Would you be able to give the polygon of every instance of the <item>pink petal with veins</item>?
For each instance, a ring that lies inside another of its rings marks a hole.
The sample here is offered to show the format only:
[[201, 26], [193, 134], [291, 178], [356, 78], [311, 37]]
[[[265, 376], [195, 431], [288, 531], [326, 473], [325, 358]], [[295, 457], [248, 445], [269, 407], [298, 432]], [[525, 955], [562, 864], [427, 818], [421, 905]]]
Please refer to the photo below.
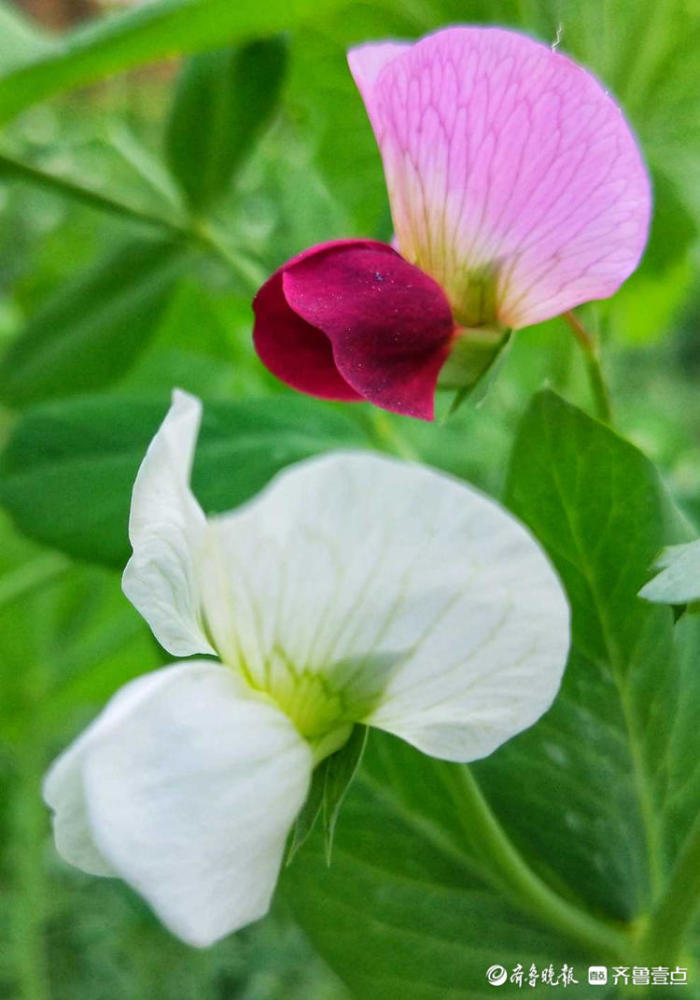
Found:
[[430, 274], [446, 291], [458, 320], [474, 326], [479, 280], [490, 285], [496, 314], [475, 319], [517, 328], [547, 319], [583, 302], [611, 295], [636, 267], [646, 242], [650, 211], [650, 185], [637, 145], [620, 109], [592, 75], [561, 54], [520, 34], [496, 28], [449, 27], [410, 46], [388, 44], [366, 45], [349, 52], [349, 65], [361, 92], [381, 150], [399, 249], [403, 256]]
[[287, 262], [263, 285], [253, 304], [255, 313], [254, 342], [260, 358], [275, 375], [293, 387], [319, 397], [349, 401], [364, 399], [386, 409], [427, 420], [434, 419], [434, 396], [438, 374], [447, 356], [455, 328], [448, 300], [435, 281], [406, 261], [388, 245], [372, 241], [350, 240], [318, 245]]

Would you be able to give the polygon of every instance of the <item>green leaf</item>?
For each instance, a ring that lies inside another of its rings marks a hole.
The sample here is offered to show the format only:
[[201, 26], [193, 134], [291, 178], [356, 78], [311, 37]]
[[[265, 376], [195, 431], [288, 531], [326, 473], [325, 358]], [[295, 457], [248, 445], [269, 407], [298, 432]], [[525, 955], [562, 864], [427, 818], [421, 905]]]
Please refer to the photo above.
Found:
[[277, 106], [286, 66], [286, 44], [281, 38], [251, 42], [243, 47], [220, 50], [196, 56], [186, 64], [179, 78], [174, 103], [165, 137], [166, 159], [173, 175], [182, 189], [192, 209], [198, 212], [207, 208], [223, 194], [247, 156], [256, 138], [267, 125]]
[[[123, 566], [129, 555], [127, 524], [132, 484], [147, 446], [167, 410], [167, 401], [106, 397], [97, 397], [45, 405], [29, 411], [18, 423], [0, 460], [0, 499], [21, 529], [29, 536], [87, 561]], [[355, 424], [334, 410], [303, 398], [282, 397], [236, 403], [205, 403], [202, 430], [195, 461], [194, 488], [206, 511], [219, 512], [235, 507], [257, 492], [282, 466], [334, 447], [362, 446], [366, 440]]]
[[184, 268], [184, 255], [180, 245], [164, 240], [142, 239], [130, 241], [56, 294], [30, 319], [22, 333], [11, 345], [0, 364], [0, 399], [12, 406], [22, 407], [34, 402], [81, 393], [113, 382], [131, 367], [153, 333], [176, 280]]
[[[428, 758], [395, 739], [372, 732], [363, 768], [349, 793], [335, 841], [332, 866], [327, 867], [322, 833], [315, 834], [284, 873], [283, 891], [301, 925], [319, 952], [350, 988], [352, 995], [368, 1000], [473, 1000], [494, 995], [485, 973], [497, 962], [510, 971], [519, 963], [539, 966], [573, 964], [580, 983], [585, 966], [582, 950], [551, 929], [539, 926], [506, 898], [485, 863], [469, 848], [456, 820], [458, 808], [446, 791], [445, 776], [452, 766]], [[498, 995], [512, 998], [521, 993], [516, 985], [502, 985]], [[576, 991], [586, 997], [585, 987]]]
[[[667, 791], [664, 755], [668, 738], [668, 719], [679, 694], [672, 664], [672, 617], [668, 609], [652, 606], [637, 597], [657, 553], [665, 544], [684, 537], [685, 528], [669, 502], [653, 465], [634, 447], [551, 392], [539, 393], [522, 421], [513, 451], [506, 497], [510, 509], [530, 527], [548, 551], [566, 587], [572, 607], [573, 650], [562, 693], [552, 713], [497, 761], [484, 763], [483, 773], [492, 781], [500, 767], [537, 767], [547, 780], [542, 790], [570, 786], [566, 810], [548, 796], [537, 802], [538, 823], [517, 813], [522, 806], [518, 790], [501, 790], [498, 804], [513, 822], [520, 838], [545, 855], [566, 861], [568, 884], [592, 905], [604, 907], [620, 918], [631, 918], [645, 907], [662, 882], [670, 861], [662, 825], [662, 803]], [[609, 844], [619, 844], [624, 831], [626, 850], [610, 851]], [[588, 755], [576, 749], [584, 739], [590, 747]], [[571, 835], [579, 829], [588, 831], [584, 838]], [[601, 767], [591, 766], [597, 756]]]
[[[333, 867], [325, 869], [322, 837], [314, 834], [285, 875], [286, 893], [301, 923], [323, 956], [359, 996], [371, 1000], [400, 996], [413, 1000], [492, 996], [485, 972], [491, 966], [574, 965], [578, 996], [600, 995], [587, 984], [587, 965], [665, 962], [660, 956], [639, 959], [636, 931], [669, 884], [670, 873], [698, 812], [696, 761], [700, 755], [700, 732], [691, 721], [696, 703], [698, 642], [676, 655], [671, 611], [639, 600], [638, 591], [659, 548], [686, 532], [649, 460], [606, 427], [547, 391], [537, 396], [520, 424], [510, 468], [506, 502], [542, 542], [566, 586], [573, 613], [572, 648], [563, 686], [554, 706], [536, 725], [469, 769], [428, 758], [395, 739], [374, 733], [359, 776], [350, 791], [335, 844]], [[520, 995], [518, 986], [507, 981], [499, 995]]]
[[303, 19], [315, 16], [337, 5], [337, 0], [270, 0], [254, 5], [221, 0], [157, 0], [78, 28], [56, 41], [46, 53], [0, 76], [0, 122], [10, 118], [25, 108], [52, 95], [94, 82], [110, 75], [181, 53], [191, 53], [292, 28]]

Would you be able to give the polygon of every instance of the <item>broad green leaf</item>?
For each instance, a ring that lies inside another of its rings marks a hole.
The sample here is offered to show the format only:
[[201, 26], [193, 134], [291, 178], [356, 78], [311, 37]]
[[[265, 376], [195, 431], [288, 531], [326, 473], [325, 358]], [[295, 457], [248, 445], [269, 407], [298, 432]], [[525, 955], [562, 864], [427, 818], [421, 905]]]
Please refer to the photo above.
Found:
[[[427, 758], [395, 739], [372, 732], [362, 770], [350, 790], [335, 839], [331, 866], [327, 866], [322, 833], [313, 835], [284, 873], [283, 889], [295, 915], [319, 952], [350, 988], [352, 995], [363, 1000], [473, 1000], [494, 995], [485, 974], [493, 964], [503, 964], [509, 972], [520, 963], [527, 971], [532, 963], [542, 970], [552, 962], [559, 971], [565, 962], [574, 966], [580, 984], [586, 981], [583, 951], [550, 928], [542, 927], [506, 898], [492, 872], [467, 843], [457, 820], [459, 807], [447, 790], [450, 765]], [[522, 993], [515, 984], [505, 983], [498, 994], [512, 999]], [[579, 985], [576, 995], [587, 996], [586, 986]]]
[[392, 226], [380, 156], [364, 105], [347, 66], [346, 50], [353, 45], [384, 39], [413, 39], [449, 23], [471, 23], [484, 20], [493, 23], [517, 22], [519, 6], [515, 0], [472, 0], [466, 7], [463, 0], [429, 0], [425, 2], [398, 3], [385, 0], [378, 3], [349, 3], [314, 19], [313, 31], [306, 31], [292, 49], [289, 97], [295, 117], [305, 118], [316, 141], [317, 162], [331, 190], [349, 210], [357, 233], [389, 240]]
[[[602, 907], [621, 919], [630, 919], [643, 910], [664, 879], [671, 860], [663, 832], [662, 805], [667, 792], [666, 753], [670, 724], [679, 694], [672, 659], [672, 616], [667, 609], [653, 606], [637, 597], [663, 544], [681, 539], [685, 530], [666, 497], [655, 468], [638, 450], [549, 391], [538, 394], [521, 424], [514, 448], [506, 495], [508, 506], [526, 523], [545, 546], [566, 587], [572, 607], [573, 651], [559, 700], [539, 726], [482, 766], [485, 778], [497, 788], [496, 804], [531, 850], [566, 867], [566, 883], [590, 905]], [[507, 787], [507, 775], [517, 768], [536, 768], [543, 779], [537, 796], [524, 814], [521, 789]], [[564, 800], [552, 797], [552, 788], [565, 792]]]
[[184, 193], [191, 208], [196, 212], [204, 211], [224, 193], [248, 154], [256, 138], [268, 123], [277, 106], [286, 65], [286, 45], [281, 38], [250, 42], [243, 47], [219, 50], [193, 57], [181, 72], [165, 139], [166, 158], [171, 171]]
[[[132, 484], [145, 450], [167, 410], [167, 400], [135, 400], [124, 397], [97, 397], [45, 405], [29, 411], [17, 425], [0, 460], [0, 500], [26, 535], [87, 561], [123, 567], [129, 555], [127, 524]], [[205, 402], [203, 424], [195, 461], [194, 488], [205, 510], [213, 513], [231, 509], [257, 492], [284, 465], [335, 447], [361, 446], [367, 442], [355, 424], [330, 407], [300, 398], [281, 397], [230, 404]]]
[[60, 291], [40, 308], [8, 350], [0, 363], [0, 398], [9, 405], [21, 407], [33, 402], [81, 393], [113, 382], [131, 367], [155, 330], [160, 316], [171, 294], [176, 278], [183, 272], [185, 259], [181, 245], [160, 240], [131, 240]]
[[337, 0], [269, 0], [255, 5], [231, 0], [154, 0], [74, 30], [55, 42], [47, 52], [0, 76], [0, 121], [5, 121], [25, 108], [52, 95], [94, 82], [110, 75], [181, 53], [191, 53], [288, 29], [305, 19], [337, 6]]
[[251, 320], [250, 300], [206, 286], [195, 276], [189, 275], [179, 282], [150, 343], [115, 391], [133, 396], [153, 396], [162, 393], [164, 399], [174, 386], [178, 386], [197, 396], [230, 399], [263, 395], [270, 387], [279, 388], [257, 357], [250, 334]]
[[[698, 706], [700, 702], [700, 615], [685, 614], [675, 626], [675, 636], [679, 653], [678, 660], [679, 678], [678, 682], [679, 696], [676, 704], [668, 709], [668, 727], [670, 731], [667, 765], [668, 773], [668, 791], [664, 812], [664, 824], [667, 838], [674, 854], [678, 854], [686, 837], [689, 824], [688, 817], [698, 813], [700, 798], [700, 783], [698, 719]], [[696, 953], [700, 958], [700, 939]]]
[[[321, 837], [314, 834], [285, 874], [288, 899], [317, 948], [357, 994], [367, 1000], [469, 998], [492, 995], [485, 973], [490, 966], [574, 965], [578, 996], [601, 995], [599, 988], [587, 984], [587, 965], [662, 962], [662, 956], [639, 957], [634, 931], [666, 886], [672, 866], [698, 812], [695, 763], [700, 755], [700, 732], [690, 721], [696, 701], [700, 636], [676, 658], [672, 613], [639, 600], [638, 592], [660, 547], [685, 533], [651, 463], [629, 443], [548, 391], [537, 396], [520, 425], [510, 469], [506, 502], [544, 544], [566, 587], [573, 610], [572, 650], [561, 692], [550, 710], [536, 725], [469, 770], [428, 758], [395, 739], [374, 733], [360, 774], [350, 791], [335, 841], [332, 867], [326, 871]], [[500, 995], [521, 995], [517, 984], [505, 983]], [[485, 811], [469, 773], [473, 774], [488, 803]]]
[[[0, 563], [0, 683], [3, 692], [0, 701], [0, 744], [15, 746], [29, 739], [44, 742], [49, 732], [57, 741], [72, 735], [86, 705], [92, 710], [134, 675], [159, 666], [157, 650], [137, 612], [124, 600], [116, 575], [92, 568], [76, 567], [54, 553], [41, 552], [15, 534], [3, 516], [0, 520], [0, 547], [4, 555]], [[5, 554], [14, 551], [24, 559], [11, 558], [8, 568]]]
[[[332, 194], [348, 208], [357, 233], [387, 239], [391, 233], [391, 222], [380, 156], [362, 101], [348, 69], [346, 53], [349, 43], [387, 35], [398, 37], [410, 32], [411, 21], [400, 11], [385, 12], [372, 5], [352, 5], [311, 31], [305, 32], [304, 39], [294, 46], [291, 54], [289, 98], [293, 115], [307, 121], [309, 130], [314, 135], [318, 165]], [[329, 233], [326, 239], [338, 234]]]
[[657, 560], [655, 566], [662, 571], [643, 587], [640, 593], [645, 599], [653, 602], [680, 605], [700, 600], [700, 539], [689, 543], [667, 547]]

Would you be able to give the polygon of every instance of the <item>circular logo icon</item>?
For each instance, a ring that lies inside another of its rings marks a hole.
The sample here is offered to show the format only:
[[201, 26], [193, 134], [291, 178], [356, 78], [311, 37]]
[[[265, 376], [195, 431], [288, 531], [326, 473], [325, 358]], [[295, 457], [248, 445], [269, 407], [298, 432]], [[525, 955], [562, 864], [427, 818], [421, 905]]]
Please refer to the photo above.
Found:
[[486, 977], [489, 983], [493, 986], [501, 986], [507, 981], [507, 970], [501, 965], [496, 964], [491, 966], [486, 973]]

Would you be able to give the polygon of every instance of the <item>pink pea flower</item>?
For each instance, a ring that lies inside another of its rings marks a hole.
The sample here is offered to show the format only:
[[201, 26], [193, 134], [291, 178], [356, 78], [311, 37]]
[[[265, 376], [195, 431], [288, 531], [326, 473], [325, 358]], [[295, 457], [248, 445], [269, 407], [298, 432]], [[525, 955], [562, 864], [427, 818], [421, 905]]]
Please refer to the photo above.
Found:
[[565, 56], [518, 33], [497, 28], [455, 27], [436, 32], [414, 44], [370, 43], [349, 51], [349, 65], [365, 104], [381, 152], [395, 231], [395, 247], [369, 240], [341, 240], [314, 246], [283, 265], [262, 287], [255, 298], [255, 347], [264, 364], [287, 385], [319, 397], [340, 400], [368, 400], [381, 408], [429, 420], [434, 418], [434, 397], [441, 369], [456, 347], [546, 320], [589, 300], [610, 297], [637, 266], [646, 241], [651, 203], [648, 177], [635, 140], [620, 109], [592, 75]]

